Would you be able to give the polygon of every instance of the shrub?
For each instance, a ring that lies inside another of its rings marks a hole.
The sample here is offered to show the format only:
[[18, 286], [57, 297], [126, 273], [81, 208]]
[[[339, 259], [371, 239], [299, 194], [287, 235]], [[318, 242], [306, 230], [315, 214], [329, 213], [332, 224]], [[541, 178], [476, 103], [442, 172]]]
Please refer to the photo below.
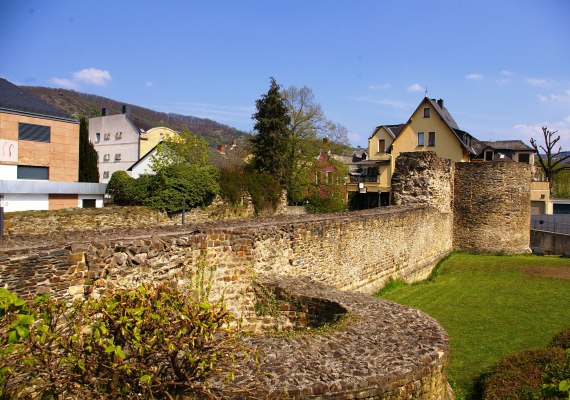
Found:
[[564, 330], [555, 335], [549, 345], [551, 347], [559, 347], [565, 349], [570, 349], [570, 328], [568, 328]]
[[225, 372], [230, 379], [235, 354], [245, 354], [236, 347], [237, 331], [230, 328], [233, 317], [224, 307], [223, 303], [210, 303], [205, 300], [207, 293], [202, 290], [185, 293], [164, 284], [156, 286], [144, 285], [133, 291], [119, 291], [96, 300], [68, 304], [41, 296], [29, 306], [4, 289], [0, 289], [0, 388], [0, 398], [139, 398], [172, 397], [180, 394], [193, 395], [209, 392], [207, 381], [213, 374]]
[[348, 205], [344, 203], [342, 191], [338, 187], [330, 186], [320, 186], [322, 187], [315, 188], [310, 195], [308, 200], [307, 211], [311, 213], [329, 213], [346, 211], [348, 209]]
[[185, 164], [179, 164], [165, 167], [159, 170], [148, 187], [149, 195], [143, 202], [143, 204], [155, 209], [172, 213], [182, 211], [183, 201], [186, 207], [190, 208], [205, 205], [219, 192], [219, 172], [212, 166], [201, 166]]
[[239, 205], [241, 202], [243, 193], [247, 191], [246, 184], [246, 173], [241, 169], [231, 168], [221, 169], [220, 178], [220, 196], [227, 202], [233, 205]]
[[114, 203], [118, 205], [132, 205], [132, 197], [131, 195], [133, 182], [136, 181], [131, 177], [124, 171], [115, 171], [112, 175], [108, 183], [107, 188], [107, 193], [114, 195]]
[[251, 196], [256, 214], [259, 214], [266, 210], [275, 210], [278, 206], [282, 190], [277, 178], [267, 173], [252, 173], [247, 175], [246, 176], [246, 185], [247, 191]]
[[542, 386], [562, 379], [566, 373], [568, 361], [563, 350], [559, 348], [539, 349], [526, 350], [507, 356], [495, 366], [487, 376], [483, 378], [483, 400], [539, 399]]

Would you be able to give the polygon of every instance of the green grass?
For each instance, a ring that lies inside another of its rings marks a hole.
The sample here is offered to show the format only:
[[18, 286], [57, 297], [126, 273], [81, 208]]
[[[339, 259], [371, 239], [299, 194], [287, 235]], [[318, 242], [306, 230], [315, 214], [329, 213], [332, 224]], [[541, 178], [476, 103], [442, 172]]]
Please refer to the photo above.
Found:
[[526, 267], [570, 267], [570, 260], [556, 257], [480, 255], [460, 253], [454, 253], [440, 263], [437, 269], [437, 276], [424, 282], [408, 285], [393, 282], [390, 289], [379, 292], [381, 297], [418, 308], [435, 318], [449, 332], [451, 349], [449, 372], [450, 380], [459, 399], [477, 398], [475, 383], [478, 377], [507, 354], [524, 349], [545, 347], [556, 333], [570, 326], [570, 280], [531, 276], [523, 272]]

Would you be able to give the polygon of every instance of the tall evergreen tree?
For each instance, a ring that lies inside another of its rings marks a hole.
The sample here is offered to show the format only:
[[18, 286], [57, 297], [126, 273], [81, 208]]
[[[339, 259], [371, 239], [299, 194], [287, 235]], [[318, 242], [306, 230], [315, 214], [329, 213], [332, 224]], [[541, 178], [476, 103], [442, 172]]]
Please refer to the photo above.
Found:
[[251, 139], [253, 160], [251, 164], [254, 170], [261, 173], [268, 173], [278, 179], [281, 184], [285, 184], [285, 177], [288, 142], [288, 127], [290, 122], [290, 118], [280, 87], [277, 83], [273, 77], [268, 92], [256, 101], [257, 112], [251, 117], [256, 121], [254, 128], [258, 133]]
[[97, 163], [97, 153], [93, 145], [89, 140], [88, 127], [88, 122], [86, 116], [81, 116], [80, 119], [79, 144], [79, 182], [99, 182], [99, 175]]

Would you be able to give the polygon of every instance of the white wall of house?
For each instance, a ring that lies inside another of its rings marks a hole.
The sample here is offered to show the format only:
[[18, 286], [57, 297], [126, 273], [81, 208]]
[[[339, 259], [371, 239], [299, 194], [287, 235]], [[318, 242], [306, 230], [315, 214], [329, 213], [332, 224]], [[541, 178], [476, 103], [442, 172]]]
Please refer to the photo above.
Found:
[[17, 178], [17, 166], [15, 165], [0, 165], [0, 179], [5, 180], [16, 180]]
[[101, 183], [107, 183], [114, 172], [121, 170], [126, 170], [138, 160], [139, 152], [139, 141], [140, 131], [135, 127], [126, 114], [116, 114], [90, 118], [89, 121], [89, 138], [98, 154], [98, 165], [100, 180]]
[[131, 176], [136, 179], [142, 175], [146, 174], [150, 174], [154, 175], [155, 173], [150, 166], [150, 162], [153, 155], [157, 153], [155, 148], [154, 150], [145, 155], [137, 164], [136, 166], [132, 167], [131, 171]]
[[13, 194], [9, 193], [4, 195], [4, 211], [7, 212], [25, 211], [32, 210], [49, 210], [49, 194]]

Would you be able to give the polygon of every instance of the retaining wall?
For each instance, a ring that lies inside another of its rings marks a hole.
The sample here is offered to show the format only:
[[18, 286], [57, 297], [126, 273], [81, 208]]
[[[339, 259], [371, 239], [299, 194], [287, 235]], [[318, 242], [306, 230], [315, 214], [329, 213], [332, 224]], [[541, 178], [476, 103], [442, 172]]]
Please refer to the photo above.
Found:
[[570, 234], [567, 234], [555, 232], [551, 232], [534, 229], [530, 231], [531, 241], [531, 247], [541, 249], [545, 254], [552, 255], [559, 255], [570, 254]]

